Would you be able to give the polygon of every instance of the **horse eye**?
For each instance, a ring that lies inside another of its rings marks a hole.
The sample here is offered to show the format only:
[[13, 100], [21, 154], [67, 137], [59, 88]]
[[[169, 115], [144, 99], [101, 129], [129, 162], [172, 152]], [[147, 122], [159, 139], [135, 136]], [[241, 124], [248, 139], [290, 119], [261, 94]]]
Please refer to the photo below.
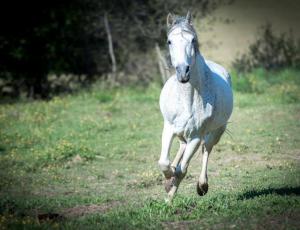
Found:
[[194, 37], [192, 40], [192, 43], [196, 43], [194, 42], [196, 41]]
[[169, 40], [167, 41], [168, 45], [171, 45], [171, 41]]

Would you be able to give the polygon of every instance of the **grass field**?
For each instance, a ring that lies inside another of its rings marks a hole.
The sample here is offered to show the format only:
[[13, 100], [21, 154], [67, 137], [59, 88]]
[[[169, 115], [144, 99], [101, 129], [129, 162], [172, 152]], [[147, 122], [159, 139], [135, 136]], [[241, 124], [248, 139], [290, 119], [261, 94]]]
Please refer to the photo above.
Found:
[[[157, 162], [160, 152], [160, 138], [162, 126], [162, 119], [158, 105], [160, 86], [154, 84], [146, 88], [129, 87], [108, 90], [101, 86], [73, 95], [55, 98], [50, 101], [20, 102], [0, 105], [0, 229], [96, 229], [134, 229], [186, 228], [197, 229], [300, 229], [300, 124], [299, 71], [288, 70], [275, 74], [258, 71], [240, 78], [234, 75], [235, 95], [235, 108], [226, 134], [213, 151], [209, 163], [209, 193], [203, 197], [196, 196], [196, 182], [199, 176], [201, 155], [196, 152], [186, 178], [182, 183], [177, 195], [171, 207], [163, 201], [166, 196], [162, 183], [163, 178], [158, 169]], [[176, 142], [172, 151], [173, 157], [178, 145]]]

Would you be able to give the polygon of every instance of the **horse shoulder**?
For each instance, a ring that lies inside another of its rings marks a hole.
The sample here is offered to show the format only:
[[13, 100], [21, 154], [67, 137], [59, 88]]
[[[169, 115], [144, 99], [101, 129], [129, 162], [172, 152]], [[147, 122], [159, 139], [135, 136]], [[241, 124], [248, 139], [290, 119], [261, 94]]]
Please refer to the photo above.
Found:
[[229, 72], [221, 65], [215, 62], [209, 60], [205, 60], [205, 62], [208, 67], [213, 74], [218, 76], [220, 77], [227, 82], [230, 86], [231, 88], [231, 78]]
[[159, 105], [160, 103], [160, 109], [164, 118], [164, 119], [171, 120], [174, 115], [174, 106], [171, 106], [175, 104], [173, 103], [176, 99], [176, 94], [175, 87], [176, 75], [172, 75], [166, 82], [164, 85], [160, 95], [160, 100]]

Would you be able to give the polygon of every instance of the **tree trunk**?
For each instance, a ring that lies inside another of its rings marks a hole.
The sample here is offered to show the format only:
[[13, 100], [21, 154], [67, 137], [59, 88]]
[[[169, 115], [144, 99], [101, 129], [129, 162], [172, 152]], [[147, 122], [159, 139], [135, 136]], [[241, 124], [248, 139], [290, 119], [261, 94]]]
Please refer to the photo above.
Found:
[[157, 55], [159, 68], [161, 76], [162, 81], [163, 85], [168, 79], [168, 77], [170, 73], [168, 69], [169, 69], [167, 63], [165, 59], [161, 53], [161, 51], [159, 46], [156, 42], [155, 47]]
[[108, 42], [109, 54], [111, 59], [112, 65], [112, 81], [115, 82], [116, 78], [117, 66], [114, 52], [113, 43], [111, 32], [107, 16], [107, 13], [105, 13], [104, 16], [104, 22], [105, 28], [107, 35]]

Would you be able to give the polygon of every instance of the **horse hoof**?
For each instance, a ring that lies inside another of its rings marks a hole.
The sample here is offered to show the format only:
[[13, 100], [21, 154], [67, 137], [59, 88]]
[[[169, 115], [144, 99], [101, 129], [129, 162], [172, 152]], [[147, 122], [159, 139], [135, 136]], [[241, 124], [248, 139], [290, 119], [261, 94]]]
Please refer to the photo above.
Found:
[[168, 193], [171, 189], [174, 183], [175, 179], [175, 177], [171, 177], [170, 179], [166, 179], [165, 182], [164, 187], [165, 185], [165, 191]]
[[200, 185], [198, 181], [197, 183], [197, 192], [199, 196], [204, 196], [208, 191], [208, 185], [207, 183], [201, 184]]

